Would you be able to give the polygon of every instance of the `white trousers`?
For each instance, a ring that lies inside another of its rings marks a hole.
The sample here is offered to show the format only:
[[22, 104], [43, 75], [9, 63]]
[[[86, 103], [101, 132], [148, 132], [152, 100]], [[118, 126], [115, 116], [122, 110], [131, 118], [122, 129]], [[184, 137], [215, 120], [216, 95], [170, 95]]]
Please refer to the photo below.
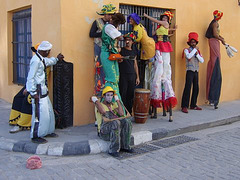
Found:
[[37, 123], [37, 119], [35, 117], [35, 102], [33, 98], [32, 100], [32, 118], [31, 135], [30, 133], [31, 138], [36, 137], [43, 137], [49, 134], [54, 133], [55, 127], [55, 118], [51, 102], [48, 96], [47, 96], [43, 98], [40, 98], [39, 103], [39, 119]]
[[[171, 97], [175, 97], [175, 94], [172, 87], [171, 74], [170, 55], [170, 53], [168, 52], [161, 52], [158, 50], [156, 50], [154, 66], [154, 76], [153, 81], [151, 87], [151, 99], [161, 100], [165, 100]], [[163, 96], [164, 94], [164, 98]]]

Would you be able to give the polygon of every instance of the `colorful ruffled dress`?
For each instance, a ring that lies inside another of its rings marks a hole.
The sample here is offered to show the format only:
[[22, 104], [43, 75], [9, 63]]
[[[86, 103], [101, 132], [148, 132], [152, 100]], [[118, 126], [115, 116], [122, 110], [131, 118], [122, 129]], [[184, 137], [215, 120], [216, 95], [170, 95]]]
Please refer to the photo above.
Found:
[[170, 42], [169, 41], [168, 33], [168, 29], [163, 26], [158, 26], [160, 27], [156, 30], [156, 34], [158, 37], [158, 41], [156, 44], [156, 51], [154, 65], [154, 74], [153, 81], [151, 85], [151, 96], [150, 94], [151, 101], [151, 105], [156, 108], [160, 107], [164, 104], [166, 108], [172, 107], [171, 108], [175, 107], [177, 103], [177, 98], [176, 100], [175, 94], [172, 87], [171, 72], [170, 58], [170, 54], [173, 50]]

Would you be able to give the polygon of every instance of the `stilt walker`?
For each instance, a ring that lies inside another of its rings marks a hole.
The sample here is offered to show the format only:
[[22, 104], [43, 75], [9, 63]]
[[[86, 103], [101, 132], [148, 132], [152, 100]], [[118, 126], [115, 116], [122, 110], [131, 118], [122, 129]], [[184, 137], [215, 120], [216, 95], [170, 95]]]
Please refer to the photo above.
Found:
[[214, 105], [214, 109], [218, 109], [219, 100], [221, 91], [222, 79], [221, 69], [220, 64], [221, 57], [220, 50], [220, 40], [223, 45], [225, 45], [225, 41], [223, 37], [220, 34], [219, 24], [218, 21], [222, 18], [223, 14], [223, 13], [217, 10], [213, 12], [214, 19], [210, 23], [205, 35], [208, 39], [210, 50], [210, 59], [207, 66], [207, 78], [206, 83], [207, 81], [206, 88], [206, 98], [209, 102], [209, 104]]
[[172, 108], [176, 106], [177, 102], [172, 86], [171, 73], [170, 56], [170, 52], [174, 51], [173, 50], [170, 42], [169, 39], [168, 33], [169, 29], [169, 23], [174, 15], [169, 11], [164, 12], [160, 17], [160, 21], [145, 14], [143, 15], [152, 21], [159, 24], [159, 26], [157, 30], [156, 29], [156, 34], [158, 38], [158, 40], [156, 44], [156, 49], [154, 65], [154, 76], [153, 81], [151, 87], [151, 97], [150, 95], [152, 108], [153, 113], [152, 118], [157, 118], [157, 108], [162, 107], [163, 107], [163, 113], [164, 117], [166, 115], [166, 111], [169, 112], [169, 122], [173, 122], [172, 115]]

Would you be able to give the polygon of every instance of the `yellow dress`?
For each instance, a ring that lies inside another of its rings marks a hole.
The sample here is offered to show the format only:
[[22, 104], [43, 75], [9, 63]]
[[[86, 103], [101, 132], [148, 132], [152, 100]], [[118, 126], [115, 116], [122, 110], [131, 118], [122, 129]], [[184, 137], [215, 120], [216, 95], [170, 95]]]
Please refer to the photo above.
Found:
[[134, 26], [133, 31], [136, 36], [136, 42], [140, 42], [141, 44], [141, 59], [143, 60], [147, 60], [153, 57], [154, 57], [155, 53], [155, 43], [153, 39], [148, 36], [146, 31], [143, 25], [141, 24], [139, 24]]

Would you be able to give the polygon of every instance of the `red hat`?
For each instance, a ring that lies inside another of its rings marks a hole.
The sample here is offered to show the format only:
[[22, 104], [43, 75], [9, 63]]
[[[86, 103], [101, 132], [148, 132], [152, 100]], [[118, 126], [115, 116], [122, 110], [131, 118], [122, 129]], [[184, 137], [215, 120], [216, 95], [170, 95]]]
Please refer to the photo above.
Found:
[[195, 32], [190, 32], [188, 36], [188, 44], [193, 38], [198, 44], [198, 34]]
[[136, 35], [132, 32], [130, 32], [124, 35], [124, 39], [127, 38], [133, 39], [132, 40], [134, 43], [136, 40]]
[[213, 13], [215, 21], [216, 20], [220, 20], [222, 18], [223, 14], [224, 13], [218, 10], [215, 10]]

